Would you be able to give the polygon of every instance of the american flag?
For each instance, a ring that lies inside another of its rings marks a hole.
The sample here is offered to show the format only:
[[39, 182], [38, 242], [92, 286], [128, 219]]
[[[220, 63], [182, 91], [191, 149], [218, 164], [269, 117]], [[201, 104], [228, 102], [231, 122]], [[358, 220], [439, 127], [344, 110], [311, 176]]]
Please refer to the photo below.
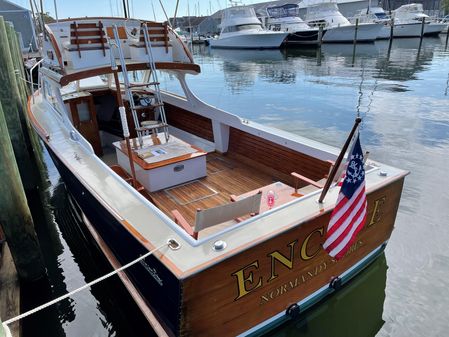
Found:
[[338, 260], [342, 257], [353, 243], [357, 234], [363, 227], [366, 219], [367, 205], [365, 190], [365, 174], [363, 160], [363, 154], [358, 133], [353, 147], [348, 159], [346, 171], [343, 175], [343, 180], [335, 208], [332, 213], [327, 230], [326, 240], [323, 247], [331, 256]]

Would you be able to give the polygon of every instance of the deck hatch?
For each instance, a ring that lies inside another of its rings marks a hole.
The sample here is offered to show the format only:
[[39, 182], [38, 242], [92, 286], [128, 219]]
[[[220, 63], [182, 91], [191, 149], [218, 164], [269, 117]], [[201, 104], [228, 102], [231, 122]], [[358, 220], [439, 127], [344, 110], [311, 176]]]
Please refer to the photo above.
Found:
[[170, 197], [178, 204], [182, 206], [211, 197], [219, 193], [200, 181], [196, 180], [174, 187], [163, 190]]

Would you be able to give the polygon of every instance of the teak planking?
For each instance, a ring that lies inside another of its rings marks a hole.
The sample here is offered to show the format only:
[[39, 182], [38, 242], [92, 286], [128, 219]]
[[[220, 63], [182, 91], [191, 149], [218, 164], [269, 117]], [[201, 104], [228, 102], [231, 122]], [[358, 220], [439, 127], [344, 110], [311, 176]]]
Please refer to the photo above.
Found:
[[212, 142], [214, 141], [212, 126], [212, 121], [208, 118], [204, 117], [183, 109], [175, 106], [165, 102], [164, 107], [168, 124], [185, 131]]
[[[330, 216], [330, 212], [296, 227], [245, 251], [185, 280], [183, 284], [182, 330], [180, 335], [214, 336], [236, 335], [287, 309], [289, 305], [296, 303], [328, 283], [333, 276], [338, 276], [383, 243], [390, 237], [397, 211], [404, 178], [401, 179], [368, 195], [368, 210], [367, 221], [348, 254], [341, 261], [335, 262], [321, 247], [325, 237], [326, 227]], [[238, 274], [244, 281], [239, 288]], [[291, 269], [287, 266], [291, 261]], [[283, 256], [284, 262], [279, 262]], [[276, 255], [277, 259], [271, 257]]]
[[[177, 209], [190, 225], [195, 224], [195, 216], [197, 208], [205, 209], [225, 204], [231, 202], [230, 196], [242, 194], [272, 183], [271, 177], [262, 172], [256, 171], [244, 164], [217, 153], [211, 153], [207, 155], [207, 177], [203, 178], [199, 180], [204, 186], [216, 192], [204, 198], [198, 197], [198, 191], [193, 189], [195, 186], [189, 183], [173, 188], [150, 193], [151, 199], [155, 205], [170, 217], [173, 218], [171, 211]], [[177, 189], [182, 189], [183, 193], [189, 193], [197, 200], [189, 202], [183, 199], [177, 200], [172, 197], [177, 195]], [[209, 195], [205, 191], [204, 196]], [[192, 186], [192, 190], [187, 189]], [[181, 200], [181, 204], [177, 202]]]
[[301, 153], [259, 137], [231, 127], [230, 133], [229, 148], [229, 154], [240, 160], [245, 160], [249, 159], [257, 163], [259, 169], [264, 169], [268, 172], [271, 171], [278, 174], [277, 178], [284, 181], [293, 184], [294, 179], [290, 176], [291, 172], [296, 172], [305, 176], [315, 181], [321, 180], [328, 172], [330, 167], [330, 163]]

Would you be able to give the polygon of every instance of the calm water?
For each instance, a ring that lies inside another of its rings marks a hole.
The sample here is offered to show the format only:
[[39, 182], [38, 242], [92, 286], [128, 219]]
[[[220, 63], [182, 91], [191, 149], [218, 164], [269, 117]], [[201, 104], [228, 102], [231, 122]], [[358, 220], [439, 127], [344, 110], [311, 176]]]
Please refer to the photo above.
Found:
[[[202, 74], [188, 77], [189, 85], [199, 97], [211, 104], [257, 122], [276, 127], [340, 147], [357, 114], [363, 117], [362, 140], [364, 149], [370, 151], [373, 159], [412, 171], [407, 178], [394, 232], [384, 255], [349, 285], [293, 322], [272, 332], [271, 336], [427, 336], [446, 336], [449, 328], [449, 195], [449, 179], [445, 174], [449, 165], [449, 51], [445, 51], [443, 38], [424, 39], [420, 51], [418, 39], [396, 40], [389, 53], [387, 42], [358, 46], [356, 57], [352, 58], [352, 45], [325, 45], [320, 53], [314, 50], [262, 51], [218, 51], [201, 48], [195, 48], [195, 59], [202, 69]], [[26, 289], [26, 305], [31, 306], [69, 291], [107, 272], [110, 268], [85, 233], [54, 168], [48, 159], [51, 184], [48, 189], [50, 204], [39, 222], [39, 232], [49, 269], [49, 281], [40, 288]], [[153, 333], [118, 280], [111, 280], [24, 321], [24, 336], [147, 336]], [[167, 88], [180, 90], [169, 81]]]

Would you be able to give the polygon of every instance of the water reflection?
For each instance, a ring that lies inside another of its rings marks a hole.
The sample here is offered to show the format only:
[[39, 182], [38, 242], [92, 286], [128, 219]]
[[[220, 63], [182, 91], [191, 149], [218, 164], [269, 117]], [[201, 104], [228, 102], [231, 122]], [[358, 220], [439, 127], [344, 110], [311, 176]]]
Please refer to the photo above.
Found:
[[[37, 231], [47, 268], [48, 278], [39, 282], [22, 286], [22, 311], [27, 310], [53, 299], [79, 287], [90, 281], [111, 271], [111, 267], [106, 261], [86, 230], [77, 209], [71, 201], [64, 184], [60, 180], [51, 162], [46, 162], [50, 167], [50, 176], [53, 183], [50, 189], [49, 205], [51, 217], [50, 221], [41, 211], [41, 205], [34, 205], [33, 212]], [[154, 336], [154, 333], [118, 278], [113, 277], [95, 286], [29, 317], [22, 321], [23, 335], [28, 337], [33, 336], [50, 336], [54, 337], [71, 336]]]
[[284, 63], [286, 56], [279, 50], [237, 50], [215, 49], [208, 49], [210, 57], [221, 60], [221, 69], [225, 78], [225, 82], [232, 93], [237, 94], [244, 92], [245, 89], [253, 86], [258, 77], [265, 81], [276, 83], [294, 83], [296, 75], [294, 71]]
[[[238, 93], [246, 87], [253, 86], [258, 78], [267, 82], [293, 84], [297, 76], [301, 74], [319, 76], [351, 76], [354, 72], [353, 68], [363, 68], [372, 70], [372, 77], [396, 81], [407, 81], [416, 79], [417, 73], [421, 72], [433, 59], [435, 47], [442, 44], [440, 38], [424, 38], [420, 51], [416, 48], [420, 45], [420, 39], [416, 38], [394, 40], [390, 50], [388, 41], [379, 41], [369, 44], [360, 44], [356, 46], [355, 58], [353, 44], [323, 44], [321, 49], [313, 48], [292, 48], [281, 50], [241, 50], [207, 49], [201, 51], [205, 55], [209, 55], [209, 59], [203, 58], [204, 63], [220, 63], [226, 83], [233, 93]], [[384, 88], [393, 91], [404, 91], [403, 86]]]
[[290, 322], [267, 335], [272, 337], [291, 336], [330, 336], [334, 337], [361, 336], [374, 336], [383, 325], [382, 314], [385, 296], [385, 290], [387, 266], [384, 253], [378, 259], [359, 275], [343, 288], [329, 298], [310, 310], [305, 312], [298, 320]]
[[[420, 39], [395, 39], [389, 49], [389, 41], [381, 41], [371, 44], [358, 44], [353, 58], [353, 44], [324, 44], [321, 49], [305, 48], [260, 51], [197, 49], [198, 59], [203, 71], [202, 77], [189, 77], [188, 81], [193, 90], [207, 102], [246, 118], [332, 143], [343, 138], [343, 133], [352, 122], [356, 115], [367, 116], [365, 122], [369, 120], [371, 114], [377, 113], [377, 106], [386, 106], [382, 100], [389, 99], [401, 100], [401, 96], [413, 91], [412, 96], [421, 95], [421, 90], [416, 89], [420, 85], [419, 81], [435, 75], [434, 65], [442, 62], [445, 56], [441, 38], [425, 38], [418, 52]], [[438, 92], [444, 94], [448, 86], [446, 78], [443, 83], [437, 83], [432, 77], [432, 81], [427, 81], [426, 88], [422, 93], [437, 96]], [[369, 141], [379, 145], [379, 140], [370, 129], [366, 127]], [[394, 98], [391, 93], [400, 94]], [[224, 86], [216, 85], [224, 82]]]

